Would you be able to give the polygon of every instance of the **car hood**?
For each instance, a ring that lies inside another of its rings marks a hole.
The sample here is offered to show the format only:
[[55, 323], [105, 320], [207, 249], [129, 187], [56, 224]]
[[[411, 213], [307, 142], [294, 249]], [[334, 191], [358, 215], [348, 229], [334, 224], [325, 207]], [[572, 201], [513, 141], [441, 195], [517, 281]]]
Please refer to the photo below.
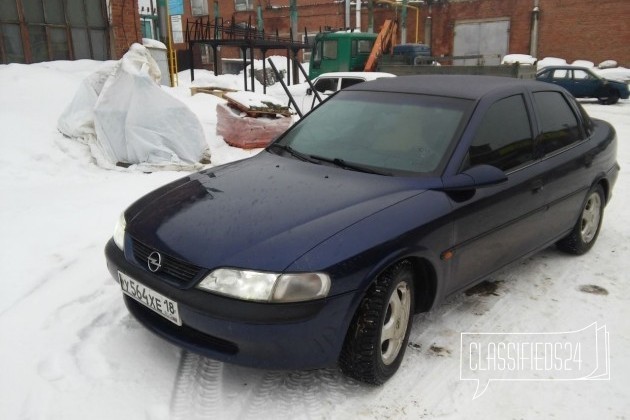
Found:
[[234, 267], [273, 271], [282, 271], [295, 260], [326, 239], [360, 220], [423, 191], [417, 179], [374, 175], [305, 162], [263, 151], [256, 157], [200, 172], [163, 187], [142, 198], [126, 211], [127, 232], [136, 239], [156, 249], [205, 268]]

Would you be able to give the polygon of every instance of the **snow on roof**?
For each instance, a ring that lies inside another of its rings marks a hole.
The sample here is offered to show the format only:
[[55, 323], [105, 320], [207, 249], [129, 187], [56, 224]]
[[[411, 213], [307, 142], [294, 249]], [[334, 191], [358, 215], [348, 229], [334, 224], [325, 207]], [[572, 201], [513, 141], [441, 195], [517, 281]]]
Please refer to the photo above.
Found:
[[565, 59], [553, 57], [546, 57], [537, 62], [537, 69], [539, 70], [545, 67], [551, 66], [562, 65], [567, 65], [567, 61]]
[[586, 60], [576, 60], [572, 62], [571, 65], [576, 66], [582, 67], [591, 68], [595, 67], [594, 63], [590, 61]]
[[530, 55], [522, 54], [509, 54], [504, 56], [502, 60], [501, 64], [514, 64], [518, 63], [521, 64], [532, 65], [536, 63], [536, 59]]

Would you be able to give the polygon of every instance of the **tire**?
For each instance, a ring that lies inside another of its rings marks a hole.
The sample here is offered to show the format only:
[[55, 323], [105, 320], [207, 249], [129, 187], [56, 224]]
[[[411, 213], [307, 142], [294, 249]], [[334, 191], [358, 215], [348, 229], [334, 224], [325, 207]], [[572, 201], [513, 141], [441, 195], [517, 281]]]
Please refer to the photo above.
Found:
[[584, 203], [578, 219], [571, 233], [557, 243], [557, 247], [562, 251], [576, 255], [581, 255], [589, 251], [596, 241], [602, 224], [605, 204], [605, 196], [602, 186], [598, 184], [597, 186], [590, 190]]
[[608, 105], [612, 105], [617, 103], [619, 100], [620, 96], [619, 92], [615, 90], [611, 90], [607, 99], [605, 103]]
[[378, 385], [382, 384], [395, 374], [401, 364], [407, 345], [414, 312], [414, 280], [412, 264], [408, 261], [403, 261], [385, 270], [370, 287], [361, 302], [346, 336], [339, 362], [340, 367], [343, 373], [362, 382]]

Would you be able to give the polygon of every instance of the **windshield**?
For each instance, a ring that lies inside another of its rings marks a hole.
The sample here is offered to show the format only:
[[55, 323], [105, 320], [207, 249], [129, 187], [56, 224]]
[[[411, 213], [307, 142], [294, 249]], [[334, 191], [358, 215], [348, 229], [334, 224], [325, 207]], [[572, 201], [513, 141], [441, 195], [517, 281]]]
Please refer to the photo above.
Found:
[[276, 146], [289, 146], [289, 150], [321, 162], [333, 162], [347, 168], [365, 167], [384, 173], [432, 174], [436, 172], [445, 159], [462, 127], [466, 116], [474, 104], [467, 100], [424, 95], [362, 91], [341, 91], [298, 123], [276, 142]]

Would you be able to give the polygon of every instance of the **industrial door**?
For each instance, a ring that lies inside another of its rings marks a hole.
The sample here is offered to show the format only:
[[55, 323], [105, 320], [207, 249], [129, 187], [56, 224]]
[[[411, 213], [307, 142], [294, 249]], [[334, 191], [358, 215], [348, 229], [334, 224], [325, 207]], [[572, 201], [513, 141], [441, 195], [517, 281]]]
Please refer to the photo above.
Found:
[[491, 65], [499, 65], [503, 56], [508, 53], [510, 21], [506, 19], [502, 20], [473, 22], [461, 22], [455, 24], [454, 45], [453, 56], [459, 56], [482, 55], [483, 59], [462, 59], [454, 60], [454, 65], [476, 65], [480, 64]]

